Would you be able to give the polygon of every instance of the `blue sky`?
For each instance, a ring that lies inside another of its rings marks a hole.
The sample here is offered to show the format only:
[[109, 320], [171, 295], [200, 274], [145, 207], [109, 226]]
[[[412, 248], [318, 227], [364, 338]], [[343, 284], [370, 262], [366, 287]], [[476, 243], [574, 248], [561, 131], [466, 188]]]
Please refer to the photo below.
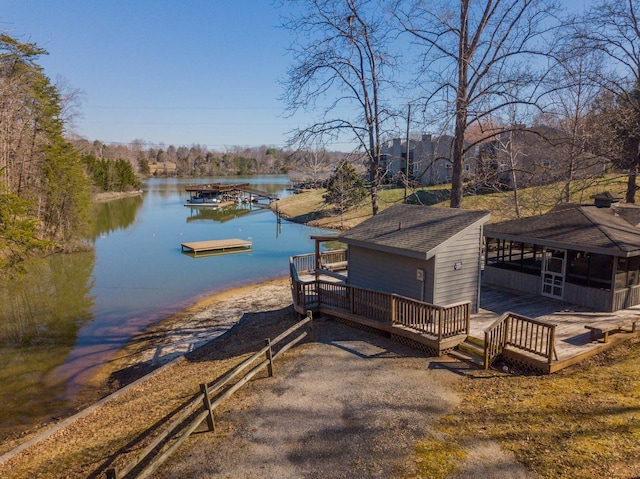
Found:
[[[65, 78], [69, 85], [84, 92], [81, 116], [76, 121], [75, 132], [91, 140], [97, 139], [109, 143], [127, 143], [139, 138], [151, 144], [204, 145], [217, 151], [234, 146], [284, 145], [290, 130], [311, 123], [310, 117], [300, 114], [288, 119], [284, 114], [284, 104], [278, 99], [282, 93], [281, 83], [292, 60], [287, 57], [287, 47], [291, 39], [288, 32], [279, 28], [282, 11], [274, 7], [272, 0], [0, 0], [0, 29], [25, 42], [35, 42], [50, 53], [39, 61], [53, 82], [59, 75]], [[591, 0], [563, 0], [562, 4], [572, 10], [581, 11]], [[335, 149], [349, 149], [349, 145], [331, 145]]]
[[61, 74], [72, 87], [84, 91], [82, 115], [77, 121], [76, 133], [93, 140], [127, 143], [138, 138], [149, 142], [180, 145], [202, 144], [216, 150], [232, 146], [284, 145], [286, 132], [298, 126], [298, 120], [283, 116], [284, 104], [278, 100], [283, 88], [277, 81], [284, 78], [289, 62], [286, 49], [290, 34], [278, 27], [282, 11], [275, 8], [270, 0], [134, 0], [0, 0], [0, 29], [24, 41], [34, 42], [48, 50], [49, 55], [40, 58], [40, 63], [53, 81]]

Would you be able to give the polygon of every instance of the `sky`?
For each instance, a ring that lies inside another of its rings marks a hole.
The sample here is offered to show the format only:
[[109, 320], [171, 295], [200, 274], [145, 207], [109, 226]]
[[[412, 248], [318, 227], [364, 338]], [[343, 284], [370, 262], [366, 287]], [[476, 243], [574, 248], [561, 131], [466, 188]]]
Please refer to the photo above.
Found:
[[83, 92], [81, 115], [76, 121], [75, 132], [90, 140], [98, 139], [106, 143], [127, 143], [140, 138], [150, 144], [203, 145], [218, 151], [233, 146], [284, 146], [288, 131], [307, 123], [302, 119], [285, 117], [283, 103], [279, 99], [283, 92], [281, 83], [290, 64], [287, 54], [289, 33], [279, 28], [282, 12], [269, 0], [0, 0], [0, 29], [24, 42], [34, 42], [50, 54], [39, 58], [39, 63], [53, 82], [60, 76], [73, 88]]
[[[82, 92], [81, 115], [76, 119], [74, 132], [90, 140], [126, 144], [139, 138], [149, 145], [201, 145], [219, 151], [236, 146], [285, 146], [290, 130], [311, 124], [312, 120], [307, 113], [287, 118], [282, 97], [287, 68], [293, 63], [286, 50], [292, 39], [289, 32], [279, 28], [284, 11], [275, 7], [272, 0], [0, 0], [0, 29], [23, 42], [33, 42], [47, 50], [49, 55], [40, 57], [39, 63], [53, 82], [61, 76], [69, 86]], [[562, 4], [572, 10], [583, 10], [590, 0], [561, 0]], [[348, 151], [351, 145], [331, 144], [332, 149]]]

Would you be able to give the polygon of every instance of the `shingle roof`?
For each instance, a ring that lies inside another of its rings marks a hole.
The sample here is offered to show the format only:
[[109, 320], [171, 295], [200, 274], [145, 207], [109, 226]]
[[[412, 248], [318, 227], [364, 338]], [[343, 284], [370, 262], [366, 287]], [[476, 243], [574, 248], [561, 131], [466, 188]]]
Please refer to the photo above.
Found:
[[632, 253], [640, 253], [640, 229], [637, 225], [640, 221], [640, 208], [619, 205], [608, 208], [598, 208], [594, 206], [584, 206], [573, 204], [565, 204], [556, 207], [546, 214], [538, 216], [492, 224], [485, 227], [485, 236], [494, 237], [544, 245], [621, 256], [626, 256]]
[[339, 240], [348, 244], [352, 244], [414, 257], [427, 257], [429, 252], [449, 239], [453, 236], [479, 221], [487, 222], [491, 214], [486, 211], [480, 211], [401, 204], [393, 206], [387, 209], [340, 235]]

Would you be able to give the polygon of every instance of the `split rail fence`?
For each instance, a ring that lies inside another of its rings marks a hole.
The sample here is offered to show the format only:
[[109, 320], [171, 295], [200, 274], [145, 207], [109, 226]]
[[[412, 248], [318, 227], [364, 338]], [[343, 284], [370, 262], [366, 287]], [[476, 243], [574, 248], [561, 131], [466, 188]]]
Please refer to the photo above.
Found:
[[[265, 346], [226, 374], [210, 384], [200, 384], [200, 391], [164, 429], [131, 461], [122, 467], [106, 469], [106, 479], [147, 478], [206, 420], [209, 431], [215, 431], [214, 410], [224, 401], [260, 372], [266, 368], [269, 378], [274, 374], [274, 360], [288, 350], [306, 338], [313, 340], [313, 325], [311, 311], [305, 318], [272, 340], [265, 338]], [[303, 331], [285, 343], [283, 341], [302, 329]], [[244, 372], [243, 376], [232, 385], [232, 381]], [[273, 347], [282, 343], [281, 347], [274, 353]]]

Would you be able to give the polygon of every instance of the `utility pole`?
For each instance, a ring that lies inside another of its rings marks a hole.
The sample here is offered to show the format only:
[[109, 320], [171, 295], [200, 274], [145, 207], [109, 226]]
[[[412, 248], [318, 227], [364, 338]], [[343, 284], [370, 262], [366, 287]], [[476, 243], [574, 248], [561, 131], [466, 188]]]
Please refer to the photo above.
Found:
[[408, 202], [407, 201], [407, 185], [409, 178], [409, 171], [410, 171], [409, 167], [410, 163], [409, 159], [410, 145], [409, 141], [410, 131], [411, 104], [410, 102], [408, 105], [407, 126], [406, 133], [406, 147], [405, 168], [404, 191], [404, 203]]

